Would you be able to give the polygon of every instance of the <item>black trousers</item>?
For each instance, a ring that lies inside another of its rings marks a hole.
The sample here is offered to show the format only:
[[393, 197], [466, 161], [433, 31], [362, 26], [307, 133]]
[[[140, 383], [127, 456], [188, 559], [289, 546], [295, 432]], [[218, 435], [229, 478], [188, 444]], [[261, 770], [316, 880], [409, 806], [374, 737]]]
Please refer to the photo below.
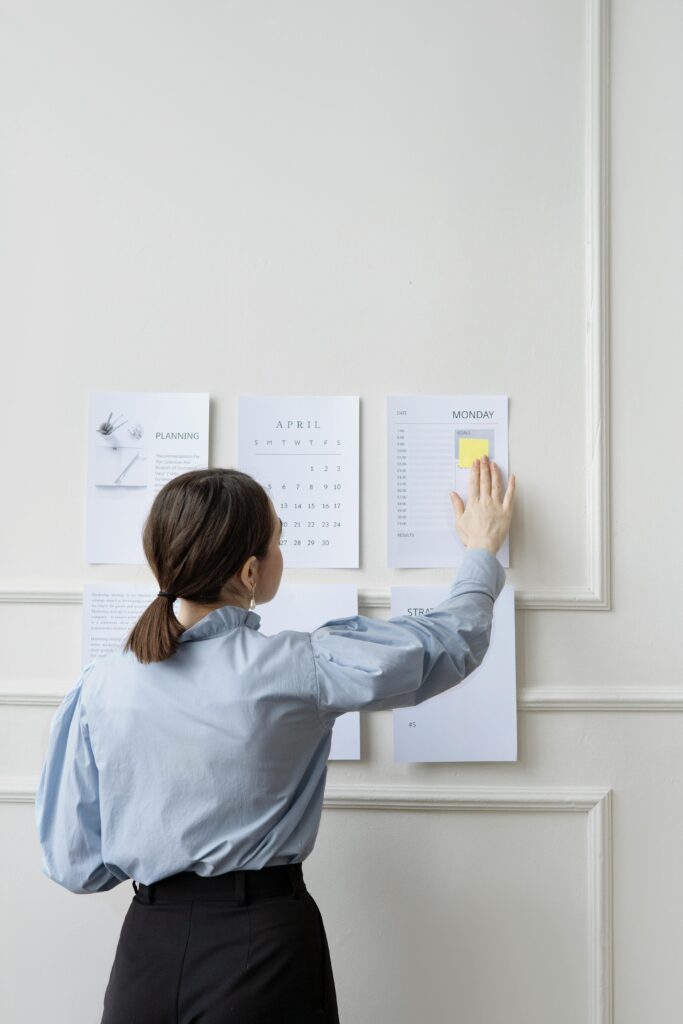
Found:
[[185, 871], [147, 886], [133, 882], [135, 893], [124, 919], [106, 991], [101, 1024], [339, 1024], [333, 973], [324, 926], [318, 906], [306, 888], [301, 863], [252, 871], [238, 871], [209, 878]]

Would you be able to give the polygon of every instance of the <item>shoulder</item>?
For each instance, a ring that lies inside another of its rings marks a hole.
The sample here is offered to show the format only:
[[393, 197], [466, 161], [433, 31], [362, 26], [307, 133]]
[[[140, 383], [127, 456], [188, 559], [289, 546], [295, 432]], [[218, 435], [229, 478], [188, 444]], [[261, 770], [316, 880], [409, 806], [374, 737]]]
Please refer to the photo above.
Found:
[[311, 642], [311, 634], [306, 631], [287, 629], [269, 635], [261, 632], [257, 634], [259, 638], [257, 659], [264, 671], [270, 675], [275, 671], [281, 684], [286, 684], [287, 679], [298, 693], [302, 688], [308, 690], [311, 686], [311, 681], [315, 670]]
[[307, 651], [310, 645], [310, 633], [296, 630], [284, 630], [269, 634], [259, 631], [256, 633], [263, 651], [275, 654], [278, 651], [295, 653]]
[[85, 665], [77, 685], [81, 688], [83, 698], [85, 702], [95, 697], [113, 679], [121, 679], [122, 675], [130, 671], [134, 666], [139, 664], [131, 652], [125, 652], [121, 649], [117, 649], [111, 652], [96, 656]]

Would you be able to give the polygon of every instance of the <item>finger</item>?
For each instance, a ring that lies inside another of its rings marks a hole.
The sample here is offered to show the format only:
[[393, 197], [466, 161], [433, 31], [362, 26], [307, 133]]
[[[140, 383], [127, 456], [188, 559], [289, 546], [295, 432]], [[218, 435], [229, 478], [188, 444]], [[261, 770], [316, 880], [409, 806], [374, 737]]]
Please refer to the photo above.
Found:
[[454, 508], [456, 516], [456, 519], [458, 519], [464, 514], [465, 508], [464, 503], [459, 495], [455, 492], [451, 492], [451, 498]]
[[492, 497], [496, 503], [501, 503], [503, 498], [503, 493], [502, 476], [500, 468], [496, 462], [491, 462], [491, 491]]
[[508, 511], [512, 506], [514, 497], [516, 484], [516, 479], [514, 474], [512, 474], [509, 479], [504, 499], [503, 500], [503, 510]]
[[468, 484], [468, 502], [479, 500], [480, 492], [480, 459], [475, 459], [472, 463]]
[[482, 499], [490, 498], [491, 494], [491, 476], [490, 463], [487, 456], [485, 455], [481, 459], [480, 480], [480, 495]]

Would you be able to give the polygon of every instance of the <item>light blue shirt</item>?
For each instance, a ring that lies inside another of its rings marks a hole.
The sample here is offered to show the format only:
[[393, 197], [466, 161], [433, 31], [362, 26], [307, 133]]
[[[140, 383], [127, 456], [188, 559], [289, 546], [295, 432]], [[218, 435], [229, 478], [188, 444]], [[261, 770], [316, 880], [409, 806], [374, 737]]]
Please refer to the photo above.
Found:
[[269, 637], [259, 633], [260, 615], [232, 604], [213, 610], [183, 633], [177, 652], [167, 661], [143, 665], [123, 650], [93, 659], [53, 715], [34, 808], [45, 875], [76, 894], [108, 890], [130, 878], [146, 884], [184, 870], [204, 876], [302, 861], [311, 853], [319, 829], [333, 721], [351, 710], [383, 710], [419, 704], [458, 683], [481, 663], [488, 648], [494, 603], [504, 584], [505, 572], [496, 558], [484, 550], [467, 551], [446, 598], [428, 614], [383, 620], [357, 615], [328, 621], [313, 632], [284, 631]]

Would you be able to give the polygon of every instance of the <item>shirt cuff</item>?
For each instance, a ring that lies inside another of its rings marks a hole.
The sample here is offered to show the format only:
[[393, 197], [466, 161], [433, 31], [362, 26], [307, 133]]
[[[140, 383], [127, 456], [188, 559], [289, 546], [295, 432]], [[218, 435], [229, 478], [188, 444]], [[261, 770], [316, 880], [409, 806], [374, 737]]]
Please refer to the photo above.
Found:
[[506, 576], [504, 568], [495, 556], [485, 549], [467, 549], [463, 559], [458, 568], [455, 580], [451, 586], [451, 594], [457, 592], [462, 584], [474, 583], [482, 585], [492, 594], [494, 600], [498, 597], [504, 586]]

